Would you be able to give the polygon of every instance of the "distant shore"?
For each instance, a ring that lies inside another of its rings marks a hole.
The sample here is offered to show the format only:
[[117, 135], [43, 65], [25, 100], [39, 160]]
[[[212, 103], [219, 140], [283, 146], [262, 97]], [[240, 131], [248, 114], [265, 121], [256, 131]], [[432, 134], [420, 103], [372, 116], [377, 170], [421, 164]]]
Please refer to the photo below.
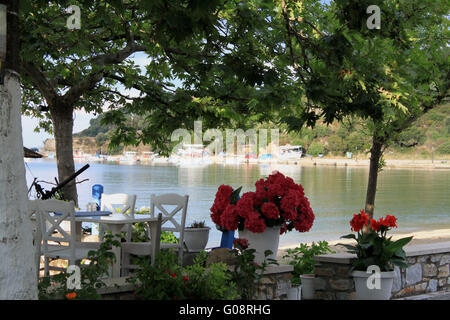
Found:
[[[293, 164], [305, 166], [332, 166], [365, 167], [369, 168], [370, 160], [368, 159], [354, 159], [332, 158], [303, 158], [294, 162], [289, 160], [288, 164]], [[450, 160], [421, 160], [385, 159], [385, 168], [400, 168], [423, 169], [450, 169]], [[285, 163], [281, 161], [280, 164]]]
[[[256, 164], [267, 165], [283, 165], [314, 166], [354, 167], [369, 168], [370, 160], [366, 158], [359, 158], [357, 157], [349, 158], [303, 157], [302, 158], [293, 160], [271, 159], [266, 160], [252, 159], [246, 159], [239, 163], [233, 164], [234, 165]], [[426, 169], [450, 169], [450, 157], [446, 156], [439, 159], [432, 160], [428, 159], [385, 159], [385, 164], [384, 168]], [[142, 158], [134, 164], [137, 165], [170, 164], [172, 164], [165, 158], [160, 158], [156, 161], [152, 161], [151, 159]], [[214, 157], [211, 157], [212, 163], [219, 164], [224, 164], [223, 161], [219, 160]], [[122, 164], [117, 162], [97, 161], [94, 163], [107, 163]], [[76, 160], [76, 162], [84, 163], [85, 162], [90, 163], [91, 161]], [[122, 163], [125, 165], [130, 165], [130, 163]], [[47, 159], [56, 161], [57, 160], [49, 158]]]

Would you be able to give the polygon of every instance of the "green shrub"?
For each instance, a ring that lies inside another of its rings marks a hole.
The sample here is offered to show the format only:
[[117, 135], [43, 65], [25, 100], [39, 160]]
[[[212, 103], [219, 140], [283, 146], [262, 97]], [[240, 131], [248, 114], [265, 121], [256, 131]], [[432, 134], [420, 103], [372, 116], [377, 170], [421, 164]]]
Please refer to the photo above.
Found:
[[443, 143], [436, 148], [436, 152], [440, 154], [450, 154], [450, 141]]
[[315, 156], [318, 156], [319, 154], [323, 154], [325, 153], [325, 149], [322, 143], [316, 142], [312, 142], [307, 151], [307, 155], [308, 154]]
[[206, 252], [202, 252], [197, 255], [192, 266], [184, 267], [178, 264], [178, 257], [172, 250], [159, 252], [156, 258], [154, 267], [150, 264], [148, 259], [144, 258], [140, 259], [139, 268], [136, 272], [128, 281], [136, 285], [135, 295], [138, 299], [149, 300], [176, 300], [181, 299], [222, 300], [220, 299], [231, 300], [237, 298], [237, 292], [226, 265], [222, 263], [212, 264], [206, 267], [206, 262], [207, 256]]
[[346, 145], [343, 141], [342, 139], [335, 135], [331, 136], [330, 136], [328, 140], [328, 150], [335, 154], [341, 154], [347, 150], [347, 146]]
[[305, 274], [312, 274], [314, 270], [315, 261], [313, 259], [314, 256], [329, 253], [335, 253], [330, 249], [327, 241], [319, 241], [318, 243], [312, 242], [311, 247], [304, 243], [300, 244], [300, 246], [293, 249], [287, 249], [287, 254], [282, 257], [290, 261], [288, 263], [294, 267], [292, 274], [291, 282], [295, 285], [301, 284], [300, 275]]

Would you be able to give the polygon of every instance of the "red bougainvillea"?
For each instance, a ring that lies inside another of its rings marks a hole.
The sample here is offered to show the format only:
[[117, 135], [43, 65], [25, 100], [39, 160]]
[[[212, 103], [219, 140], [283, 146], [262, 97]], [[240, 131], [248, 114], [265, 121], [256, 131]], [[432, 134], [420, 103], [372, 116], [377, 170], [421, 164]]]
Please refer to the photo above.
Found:
[[313, 224], [315, 217], [307, 197], [305, 197], [304, 190], [302, 186], [295, 183], [292, 178], [284, 176], [281, 172], [275, 172], [266, 179], [260, 179], [255, 183], [256, 191], [244, 193], [240, 199], [233, 203], [232, 199], [234, 190], [229, 186], [221, 185], [217, 191], [215, 200], [211, 210], [211, 217], [214, 222], [226, 230], [247, 229], [252, 232], [259, 233], [264, 232], [266, 227], [281, 226], [280, 234], [294, 229], [300, 232], [305, 232], [309, 231]]

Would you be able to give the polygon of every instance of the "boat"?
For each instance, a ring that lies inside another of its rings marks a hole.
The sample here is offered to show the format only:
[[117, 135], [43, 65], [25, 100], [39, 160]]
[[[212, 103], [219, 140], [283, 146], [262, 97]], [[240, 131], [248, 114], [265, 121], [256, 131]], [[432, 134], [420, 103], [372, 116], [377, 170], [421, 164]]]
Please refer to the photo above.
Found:
[[137, 153], [133, 151], [128, 151], [123, 154], [123, 155], [119, 157], [119, 164], [132, 165], [136, 165], [140, 163], [140, 159], [137, 157]]
[[278, 155], [278, 158], [282, 160], [297, 160], [301, 158], [305, 152], [306, 150], [300, 145], [296, 145], [292, 146], [290, 145], [280, 146], [280, 151]]
[[183, 144], [182, 149], [179, 149], [176, 155], [172, 155], [169, 159], [169, 162], [177, 165], [181, 167], [192, 167], [205, 166], [211, 164], [213, 162], [208, 151], [207, 152], [202, 144]]

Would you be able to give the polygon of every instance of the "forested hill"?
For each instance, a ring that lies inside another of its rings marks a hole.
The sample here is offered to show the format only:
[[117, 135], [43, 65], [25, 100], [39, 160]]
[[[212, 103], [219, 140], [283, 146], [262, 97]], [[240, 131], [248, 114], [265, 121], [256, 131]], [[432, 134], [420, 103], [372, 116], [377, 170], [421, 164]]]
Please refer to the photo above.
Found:
[[[385, 153], [385, 157], [410, 158], [430, 158], [434, 155], [450, 155], [450, 105], [448, 104], [436, 108], [432, 110], [417, 121], [409, 128], [401, 133], [389, 147]], [[328, 126], [319, 123], [314, 129], [304, 128], [301, 133], [287, 133], [280, 129], [280, 145], [289, 144], [295, 145], [299, 144], [305, 146], [311, 155], [324, 154], [330, 156], [343, 156], [347, 151], [356, 154], [367, 154], [371, 143], [371, 139], [361, 122], [349, 119], [339, 123]], [[90, 127], [73, 136], [78, 137], [93, 137], [98, 147], [106, 148], [114, 128], [110, 125], [101, 125], [101, 116], [91, 120]], [[137, 128], [141, 127], [144, 120], [138, 117], [133, 117], [130, 124]], [[123, 151], [123, 146], [113, 149], [114, 153], [119, 153]], [[258, 125], [259, 128], [265, 125]]]

